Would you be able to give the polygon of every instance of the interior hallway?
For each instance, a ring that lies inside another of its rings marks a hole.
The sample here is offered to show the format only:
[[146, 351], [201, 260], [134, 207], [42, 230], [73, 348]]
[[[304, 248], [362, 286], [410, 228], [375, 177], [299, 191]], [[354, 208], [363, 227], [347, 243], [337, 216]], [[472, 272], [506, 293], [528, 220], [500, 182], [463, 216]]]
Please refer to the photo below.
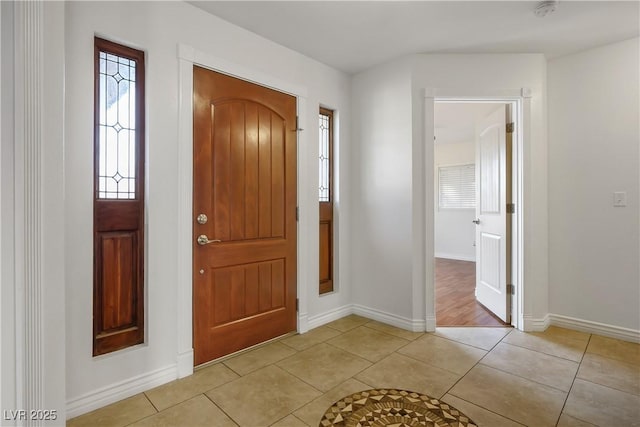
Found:
[[525, 333], [508, 328], [439, 328], [435, 334], [413, 333], [352, 315], [315, 329], [306, 334], [287, 337], [199, 370], [192, 376], [175, 381], [69, 421], [68, 426], [270, 426], [316, 426], [324, 412], [332, 403], [351, 393], [371, 388], [399, 388], [425, 393], [449, 403], [469, 416], [481, 426], [495, 427], [504, 426], [624, 426], [637, 425], [640, 415], [640, 345], [595, 335], [554, 327], [543, 333]]

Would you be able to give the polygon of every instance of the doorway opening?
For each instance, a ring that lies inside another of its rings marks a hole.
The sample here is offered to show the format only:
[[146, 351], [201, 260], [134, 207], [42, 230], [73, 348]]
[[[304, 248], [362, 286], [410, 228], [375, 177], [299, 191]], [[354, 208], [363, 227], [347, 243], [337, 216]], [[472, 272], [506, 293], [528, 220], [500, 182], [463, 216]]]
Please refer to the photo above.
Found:
[[456, 100], [436, 99], [434, 106], [434, 246], [436, 326], [470, 326], [503, 327], [512, 325], [512, 299], [514, 283], [511, 265], [512, 255], [513, 187], [514, 181], [512, 147], [515, 142], [514, 133], [519, 115], [517, 102], [502, 100]]

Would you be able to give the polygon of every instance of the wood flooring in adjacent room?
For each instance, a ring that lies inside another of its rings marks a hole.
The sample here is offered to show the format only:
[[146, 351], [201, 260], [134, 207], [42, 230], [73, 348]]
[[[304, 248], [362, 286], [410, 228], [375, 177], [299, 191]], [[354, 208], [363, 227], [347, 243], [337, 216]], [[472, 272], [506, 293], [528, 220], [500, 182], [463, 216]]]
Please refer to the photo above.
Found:
[[476, 266], [475, 262], [436, 258], [436, 318], [437, 326], [505, 326], [505, 324], [475, 300], [475, 280]]

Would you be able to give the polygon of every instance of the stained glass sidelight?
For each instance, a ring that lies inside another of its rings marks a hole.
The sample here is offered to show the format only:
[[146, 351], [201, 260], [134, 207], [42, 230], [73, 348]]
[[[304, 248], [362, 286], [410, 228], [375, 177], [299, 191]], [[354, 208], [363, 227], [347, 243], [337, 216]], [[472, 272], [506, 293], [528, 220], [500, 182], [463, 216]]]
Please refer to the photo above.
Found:
[[96, 37], [94, 41], [94, 121], [93, 162], [94, 166], [93, 235], [93, 355], [97, 356], [144, 342], [144, 282], [145, 252], [144, 248], [145, 106], [145, 52]]
[[136, 61], [125, 57], [115, 55], [111, 53], [100, 51], [98, 102], [99, 109], [98, 124], [98, 163], [98, 199], [136, 199], [136, 194], [136, 101]]
[[331, 146], [331, 122], [332, 118], [330, 114], [322, 112], [320, 112], [319, 117], [319, 202], [327, 202], [331, 201]]

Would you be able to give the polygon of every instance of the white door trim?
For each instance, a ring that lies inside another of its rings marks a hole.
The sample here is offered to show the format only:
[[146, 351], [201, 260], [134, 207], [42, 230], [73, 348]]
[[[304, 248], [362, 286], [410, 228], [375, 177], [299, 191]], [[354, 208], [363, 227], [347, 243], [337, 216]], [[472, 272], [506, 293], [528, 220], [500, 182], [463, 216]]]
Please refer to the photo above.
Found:
[[[192, 333], [192, 241], [193, 169], [193, 66], [197, 65], [241, 79], [293, 95], [297, 98], [297, 107], [300, 124], [306, 123], [306, 108], [307, 88], [270, 75], [252, 67], [234, 63], [198, 50], [185, 44], [178, 44], [179, 76], [178, 136], [179, 140], [177, 165], [179, 181], [178, 186], [178, 217], [177, 238], [178, 252], [177, 319], [178, 330], [177, 355], [177, 363], [178, 379], [193, 374], [194, 363]], [[298, 323], [298, 331], [307, 330], [306, 318], [300, 315], [306, 312], [306, 288], [301, 286], [302, 278], [307, 276], [310, 263], [307, 251], [301, 250], [309, 245], [308, 233], [301, 233], [300, 229], [304, 225], [302, 215], [298, 223], [297, 244], [298, 251], [297, 274], [297, 290], [299, 302]], [[302, 181], [300, 167], [303, 147], [308, 146], [305, 140], [306, 134], [298, 132], [298, 204], [302, 211], [307, 200], [300, 192]]]
[[[521, 330], [525, 330], [524, 313], [529, 312], [525, 299], [525, 292], [530, 291], [524, 282], [524, 235], [523, 231], [524, 205], [524, 160], [525, 148], [531, 145], [531, 105], [532, 91], [528, 88], [513, 90], [506, 89], [485, 90], [446, 89], [424, 88], [424, 139], [425, 149], [424, 162], [425, 177], [433, 177], [434, 123], [434, 102], [483, 102], [510, 103], [514, 105], [513, 114], [516, 125], [513, 149], [513, 200], [516, 206], [516, 211], [513, 217], [512, 238], [512, 273], [514, 278], [515, 296], [512, 301], [512, 325]], [[425, 281], [425, 299], [426, 331], [435, 331], [436, 322], [435, 309], [434, 225], [434, 187], [424, 180], [425, 204], [424, 220], [425, 224], [424, 243]]]

